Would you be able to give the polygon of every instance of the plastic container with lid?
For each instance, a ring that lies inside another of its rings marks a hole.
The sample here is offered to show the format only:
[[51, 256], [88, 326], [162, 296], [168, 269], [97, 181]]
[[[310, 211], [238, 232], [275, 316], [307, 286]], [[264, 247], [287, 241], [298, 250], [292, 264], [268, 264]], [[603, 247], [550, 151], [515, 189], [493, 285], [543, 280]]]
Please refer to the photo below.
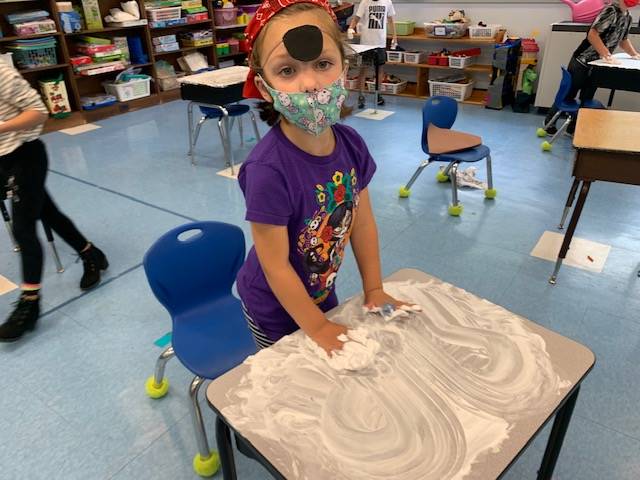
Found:
[[465, 36], [469, 27], [469, 22], [451, 23], [424, 22], [424, 31], [427, 37], [438, 38], [460, 38]]
[[234, 7], [235, 8], [228, 8], [214, 9], [214, 20], [216, 26], [232, 26], [237, 24], [238, 8]]

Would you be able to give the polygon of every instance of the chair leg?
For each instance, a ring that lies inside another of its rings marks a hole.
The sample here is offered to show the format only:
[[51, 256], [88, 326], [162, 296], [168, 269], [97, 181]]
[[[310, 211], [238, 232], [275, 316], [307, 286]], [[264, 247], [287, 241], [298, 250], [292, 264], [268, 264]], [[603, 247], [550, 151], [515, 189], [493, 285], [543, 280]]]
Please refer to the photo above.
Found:
[[495, 199], [497, 194], [497, 190], [493, 188], [492, 167], [492, 162], [491, 155], [486, 156], [487, 174], [487, 183], [488, 187], [485, 191], [485, 198], [490, 199]]
[[195, 131], [193, 136], [192, 151], [192, 156], [193, 162], [191, 162], [195, 165], [194, 153], [193, 150], [194, 150], [198, 140], [201, 130], [203, 124], [207, 121], [207, 117], [203, 116], [198, 122], [195, 128]]
[[551, 144], [561, 135], [565, 132], [571, 122], [571, 117], [568, 117], [567, 119], [556, 133], [548, 142]]
[[189, 102], [187, 110], [188, 122], [188, 130], [189, 146], [188, 155], [192, 164], [195, 165], [195, 162], [193, 152], [194, 147], [193, 142], [193, 109], [194, 105], [193, 102]]
[[238, 121], [238, 125], [240, 137], [240, 142], [242, 148], [244, 145], [244, 141], [243, 124], [243, 120], [241, 115], [237, 120]]
[[428, 160], [423, 160], [405, 186], [401, 187], [399, 195], [404, 198], [409, 196], [411, 187], [420, 175], [425, 168], [431, 163], [430, 159], [426, 159]]
[[256, 142], [261, 140], [261, 137], [258, 128], [254, 112], [252, 111], [249, 112], [253, 127], [256, 138]]
[[448, 211], [450, 215], [455, 216], [459, 216], [462, 212], [462, 206], [459, 202], [458, 198], [457, 185], [457, 177], [458, 163], [452, 163], [447, 167], [448, 171], [448, 176], [450, 177], [452, 193], [452, 203], [449, 207]]
[[221, 118], [218, 122], [218, 127], [220, 135], [224, 153], [225, 159], [225, 167], [231, 167], [230, 157], [230, 153], [227, 146], [227, 133], [224, 127], [224, 123]]
[[19, 252], [20, 249], [17, 243], [13, 234], [13, 231], [11, 219], [7, 209], [5, 205], [4, 200], [0, 200], [0, 211], [2, 215], [10, 240], [12, 243], [14, 252]]
[[64, 268], [61, 262], [57, 249], [55, 245], [53, 234], [51, 229], [44, 221], [42, 223], [45, 233], [46, 238], [52, 252], [56, 266], [57, 273], [64, 273]]
[[166, 364], [169, 360], [175, 356], [175, 354], [172, 346], [169, 346], [161, 353], [156, 362], [154, 375], [148, 378], [145, 384], [145, 389], [148, 396], [155, 399], [164, 397], [167, 393], [169, 388], [169, 381], [164, 377]]
[[551, 119], [550, 121], [545, 123], [542, 127], [546, 130], [550, 125], [554, 125], [557, 120], [558, 120], [562, 113], [561, 111], [558, 111]]
[[198, 393], [202, 384], [207, 380], [196, 375], [191, 382], [189, 391], [190, 395], [190, 411], [198, 448], [198, 453], [194, 459], [194, 468], [197, 473], [202, 476], [211, 476], [219, 469], [220, 461], [218, 453], [210, 450], [207, 438], [201, 411], [198, 400]]

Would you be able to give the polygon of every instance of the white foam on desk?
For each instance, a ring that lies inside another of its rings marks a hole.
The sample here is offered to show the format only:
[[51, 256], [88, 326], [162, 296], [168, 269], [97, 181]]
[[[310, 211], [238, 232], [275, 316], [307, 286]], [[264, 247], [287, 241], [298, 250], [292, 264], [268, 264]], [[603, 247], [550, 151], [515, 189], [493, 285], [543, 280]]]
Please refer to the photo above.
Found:
[[226, 394], [231, 404], [221, 412], [241, 433], [256, 435], [279, 446], [271, 452], [277, 465], [289, 465], [296, 478], [309, 480], [434, 479], [443, 480], [464, 478], [485, 453], [499, 451], [515, 423], [552, 410], [571, 385], [555, 372], [543, 338], [530, 331], [518, 316], [453, 286], [434, 281], [420, 283], [406, 282], [386, 283], [385, 290], [395, 298], [419, 305], [423, 310], [401, 320], [386, 323], [380, 315], [364, 315], [361, 297], [350, 300], [331, 320], [374, 340], [380, 345], [368, 366], [357, 371], [332, 368], [325, 359], [310, 350], [301, 331], [293, 334], [246, 360], [249, 370], [237, 386]]

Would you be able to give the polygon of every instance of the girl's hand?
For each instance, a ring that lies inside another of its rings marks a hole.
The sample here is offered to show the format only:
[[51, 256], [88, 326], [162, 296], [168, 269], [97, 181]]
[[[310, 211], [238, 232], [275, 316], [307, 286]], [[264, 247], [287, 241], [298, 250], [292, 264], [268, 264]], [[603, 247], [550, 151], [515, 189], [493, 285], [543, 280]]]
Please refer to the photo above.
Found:
[[332, 351], [336, 351], [341, 350], [344, 344], [344, 343], [336, 337], [347, 333], [347, 327], [326, 321], [319, 329], [309, 334], [309, 337], [317, 344], [327, 352], [327, 354], [331, 355]]
[[386, 304], [390, 304], [397, 308], [403, 305], [409, 305], [408, 303], [401, 301], [397, 300], [384, 292], [382, 288], [365, 293], [364, 306], [368, 308], [381, 307]]
[[637, 53], [631, 57], [632, 59], [636, 60], [640, 60], [640, 53]]
[[620, 64], [621, 62], [610, 54], [604, 57], [603, 56], [603, 60], [607, 63], [612, 64]]

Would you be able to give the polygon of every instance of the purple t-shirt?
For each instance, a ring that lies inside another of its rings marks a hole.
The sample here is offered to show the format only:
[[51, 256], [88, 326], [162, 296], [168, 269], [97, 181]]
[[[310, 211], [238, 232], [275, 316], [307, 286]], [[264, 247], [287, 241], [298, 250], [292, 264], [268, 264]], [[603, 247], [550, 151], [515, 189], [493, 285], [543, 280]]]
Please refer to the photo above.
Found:
[[[361, 136], [351, 127], [339, 124], [332, 127], [337, 143], [332, 154], [323, 157], [307, 154], [288, 140], [277, 123], [256, 146], [240, 169], [239, 182], [245, 197], [247, 210], [245, 219], [251, 222], [283, 226], [287, 226], [290, 247], [289, 260], [305, 286], [309, 295], [322, 311], [327, 311], [336, 306], [335, 281], [351, 231], [359, 200], [359, 194], [369, 183], [375, 171], [376, 166]], [[271, 290], [258, 260], [255, 248], [252, 248], [238, 275], [237, 282], [238, 293], [254, 321], [270, 339], [274, 341], [300, 328], [281, 305]]]

